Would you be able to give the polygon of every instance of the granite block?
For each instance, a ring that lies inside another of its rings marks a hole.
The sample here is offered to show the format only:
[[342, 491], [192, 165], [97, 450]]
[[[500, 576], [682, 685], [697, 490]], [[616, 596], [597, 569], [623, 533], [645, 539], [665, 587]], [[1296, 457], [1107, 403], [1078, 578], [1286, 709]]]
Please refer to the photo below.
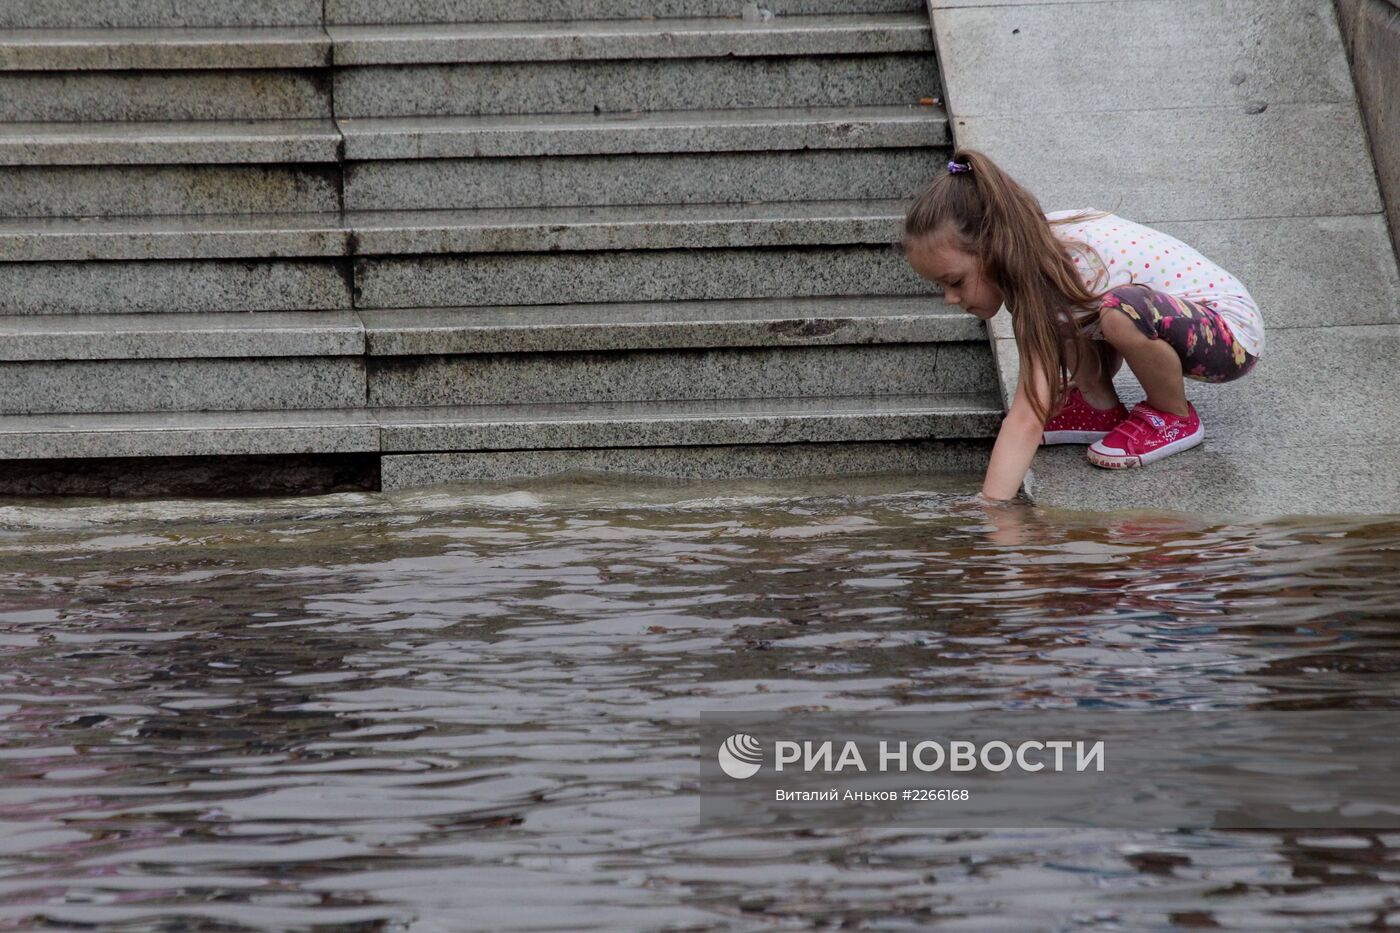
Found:
[[54, 166], [0, 167], [0, 217], [41, 217], [124, 216], [335, 211], [340, 209], [340, 170], [335, 166], [258, 165], [206, 165], [202, 166]]
[[1241, 280], [1259, 304], [1268, 333], [1279, 328], [1400, 323], [1400, 278], [1381, 214], [1357, 216], [1332, 216], [1162, 223], [1160, 229], [1187, 242]]
[[762, 202], [857, 198], [892, 199], [904, 197], [913, 179], [926, 178], [947, 161], [946, 149], [866, 149], [740, 153], [584, 156], [539, 158], [449, 159], [357, 163], [346, 167], [344, 182], [345, 207], [349, 210], [421, 210], [437, 208], [504, 208], [553, 206], [695, 204], [722, 202]]
[[365, 399], [365, 371], [362, 357], [292, 357], [251, 359], [162, 359], [0, 363], [0, 414], [244, 410], [273, 410], [358, 407]]
[[766, 399], [544, 406], [530, 405], [376, 410], [382, 429], [382, 448], [385, 452], [519, 450], [616, 447], [643, 447], [909, 440], [941, 438], [985, 438], [995, 431], [1001, 413], [991, 396], [985, 395], [795, 399]]
[[674, 250], [517, 254], [359, 259], [355, 264], [356, 302], [360, 307], [395, 308], [438, 306], [693, 300], [878, 294], [891, 295], [931, 295], [931, 287], [910, 269], [901, 252], [886, 244], [801, 248]]
[[1217, 522], [1236, 520], [1264, 520], [1288, 515], [1400, 513], [1400, 473], [1393, 465], [1400, 461], [1400, 445], [1368, 445], [1364, 456], [1349, 448], [1310, 445], [1301, 448], [1273, 447], [1267, 452], [1217, 449], [1210, 438], [1201, 446], [1138, 470], [1102, 471], [1088, 463], [1081, 447], [1042, 449], [1028, 481], [1028, 492], [1040, 506], [1099, 511], [1158, 509], [1207, 515]]
[[361, 410], [128, 413], [0, 416], [0, 460], [26, 460], [79, 458], [206, 456], [378, 452], [380, 428], [370, 415]]
[[[760, 57], [847, 54], [879, 54], [933, 51], [928, 18], [920, 12], [831, 16], [809, 16], [761, 21], [738, 18], [643, 19], [603, 21], [406, 24], [384, 25], [333, 25], [326, 28], [334, 42], [337, 66], [494, 62], [547, 62], [597, 60], [651, 60], [681, 58]], [[4, 63], [4, 43], [0, 40], [0, 64]]]
[[0, 496], [44, 496], [161, 499], [179, 498], [224, 499], [233, 496], [306, 496], [355, 491], [370, 491], [379, 489], [379, 456], [373, 453], [241, 455], [182, 457], [142, 457], [7, 461], [0, 473]]
[[322, 18], [322, 0], [97, 0], [7, 0], [0, 8], [0, 28], [143, 28], [320, 25]]
[[906, 344], [825, 347], [743, 348], [595, 353], [501, 354], [419, 357], [369, 357], [369, 404], [376, 407], [534, 403], [653, 401], [670, 399], [779, 398], [986, 392], [994, 390], [995, 380], [986, 343]]
[[[1066, 4], [1118, 2], [1118, 0], [926, 0], [928, 8], [932, 11], [950, 10], [967, 7], [974, 8], [1003, 6], [1014, 8], [1032, 8], [1042, 6]], [[1175, 3], [1175, 0], [1144, 0], [1148, 2], [1163, 4]]]
[[[1035, 193], [1046, 210], [1098, 207], [1146, 224], [1176, 220], [1369, 214], [1381, 210], [1371, 165], [1355, 104], [1275, 104], [1258, 114], [1239, 107], [954, 118], [954, 130], [962, 145], [990, 153], [1006, 171]], [[1105, 156], [1105, 139], [1114, 140], [1112, 158]]]
[[385, 455], [381, 462], [382, 488], [388, 490], [447, 483], [504, 481], [576, 472], [592, 472], [688, 479], [765, 478], [893, 473], [971, 473], [984, 470], [991, 448], [986, 440], [900, 441], [896, 442], [600, 449]]
[[[626, 153], [726, 152], [809, 149], [936, 147], [950, 143], [945, 113], [935, 106], [916, 105], [887, 107], [766, 109], [648, 113], [347, 118], [337, 121], [344, 135], [347, 160], [508, 157]], [[5, 130], [0, 126], [0, 161], [4, 160]]]
[[[938, 15], [936, 24], [940, 46], [957, 51], [944, 60], [945, 79], [958, 117], [1120, 110], [1291, 103], [1348, 103], [1353, 92], [1350, 75], [1332, 16], [1331, 0], [1204, 0], [1119, 0], [1095, 5], [1092, 16], [1067, 16], [1065, 8], [1056, 4], [951, 9]], [[1111, 80], [1111, 103], [1105, 99], [1104, 56], [1084, 54], [1087, 49], [1112, 49], [1111, 58], [1124, 63]], [[1026, 81], [1026, 73], [1054, 75], [1054, 81]]]
[[927, 298], [867, 298], [776, 299], [730, 302], [682, 302], [361, 311], [370, 355], [414, 355], [691, 348], [976, 341], [984, 334], [980, 321]]
[[[739, 17], [747, 4], [744, 0], [566, 0], [326, 0], [326, 22], [332, 24], [371, 23], [439, 23], [660, 18], [689, 17]], [[778, 16], [856, 13], [910, 12], [923, 10], [922, 0], [764, 0], [760, 7]]]
[[[344, 222], [353, 232], [358, 255], [488, 252], [522, 252], [755, 247], [895, 242], [903, 216], [902, 203], [893, 201], [820, 201], [759, 204], [720, 204], [472, 210], [346, 212]], [[7, 229], [21, 222], [0, 223], [0, 258], [4, 257]]]
[[151, 359], [251, 357], [310, 357], [359, 356], [365, 352], [365, 332], [357, 316], [351, 311], [170, 314], [37, 315], [0, 317], [0, 361]]
[[348, 254], [348, 233], [338, 212], [302, 214], [203, 215], [156, 217], [0, 219], [0, 263], [111, 260], [256, 258], [339, 256]]
[[[941, 95], [933, 56], [927, 53], [763, 58], [508, 63], [406, 66], [364, 66], [335, 70], [335, 104], [337, 117], [401, 116], [463, 114], [567, 113], [794, 107], [851, 107], [916, 104], [922, 99]], [[59, 119], [63, 117], [35, 116], [27, 119]]]
[[332, 120], [247, 120], [218, 122], [26, 123], [0, 124], [0, 165], [69, 165], [297, 163], [336, 163], [340, 136]]
[[164, 70], [169, 69], [291, 69], [329, 66], [331, 42], [321, 27], [249, 27], [142, 29], [103, 28], [91, 29], [30, 29], [0, 33], [0, 71]]
[[331, 86], [325, 75], [313, 70], [277, 70], [105, 72], [0, 72], [0, 121], [199, 121], [327, 118], [331, 116]]
[[60, 262], [0, 262], [0, 314], [13, 315], [42, 314], [177, 313], [250, 311], [286, 311], [349, 308], [352, 302], [349, 280], [341, 264], [334, 261], [283, 260], [279, 261], [236, 261]]

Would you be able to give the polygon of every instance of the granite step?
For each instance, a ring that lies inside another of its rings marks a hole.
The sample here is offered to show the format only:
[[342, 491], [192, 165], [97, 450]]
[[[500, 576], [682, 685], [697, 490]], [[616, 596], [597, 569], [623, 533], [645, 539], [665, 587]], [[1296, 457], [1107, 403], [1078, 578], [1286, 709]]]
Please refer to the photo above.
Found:
[[243, 69], [299, 69], [328, 67], [332, 62], [332, 40], [320, 26], [252, 27], [153, 29], [21, 29], [0, 31], [0, 72], [141, 71]]
[[908, 439], [987, 437], [995, 433], [1002, 413], [992, 394], [975, 393], [908, 396], [782, 399], [753, 399], [602, 404], [522, 405], [371, 409], [382, 429], [381, 448], [384, 453], [401, 452], [679, 446], [904, 440]]
[[951, 343], [876, 343], [859, 345], [771, 346], [588, 352], [519, 353], [422, 356], [372, 356], [366, 359], [369, 405], [395, 407], [529, 403], [660, 401], [678, 399], [789, 398], [974, 392], [996, 383], [992, 359], [986, 340]]
[[[898, 250], [885, 242], [791, 247], [679, 249], [365, 257], [354, 260], [355, 300], [360, 307], [391, 308], [563, 303], [751, 299], [879, 294], [890, 295], [929, 295], [932, 287], [914, 273]], [[0, 282], [4, 279], [5, 265], [0, 263]]]
[[292, 120], [284, 121], [242, 121], [123, 123], [0, 123], [0, 217], [70, 217], [339, 211], [343, 181], [339, 157], [340, 135], [332, 120]]
[[852, 46], [840, 54], [794, 54], [747, 57], [724, 54], [695, 58], [628, 58], [626, 49], [617, 49], [618, 58], [568, 61], [543, 61], [369, 65], [335, 68], [335, 115], [344, 118], [553, 113], [611, 113], [668, 111], [913, 105], [941, 94], [935, 59], [928, 49], [894, 53], [879, 51], [880, 42], [870, 42], [871, 52]]
[[[943, 147], [950, 144], [946, 113], [939, 107], [918, 104], [884, 107], [842, 108], [761, 108], [733, 111], [673, 111], [614, 114], [560, 114], [412, 117], [344, 118], [336, 121], [345, 141], [345, 158], [350, 161], [666, 153], [731, 152], [816, 149]], [[0, 126], [0, 160], [4, 157], [4, 128]]]
[[709, 301], [385, 310], [360, 310], [369, 356], [411, 356], [714, 348], [966, 342], [985, 340], [985, 324], [936, 298], [882, 296], [741, 301]]
[[[616, 445], [672, 446], [705, 443], [748, 445], [986, 438], [993, 434], [1002, 412], [991, 393], [947, 396], [649, 403], [624, 405], [504, 406], [394, 410], [360, 408], [339, 410], [18, 415], [0, 415], [0, 461], [83, 458], [221, 456], [381, 452], [525, 452], [525, 459], [549, 449], [585, 449]], [[412, 468], [419, 477], [431, 474], [433, 463], [417, 463]], [[443, 461], [440, 475], [445, 477], [453, 464]]]
[[342, 135], [333, 120], [302, 120], [175, 121], [155, 122], [40, 122], [0, 123], [0, 166], [66, 166], [258, 164], [273, 163], [337, 163]]
[[750, 15], [762, 17], [762, 11], [777, 15], [825, 14], [912, 11], [923, 8], [920, 0], [767, 0], [752, 4], [742, 0], [542, 0], [264, 0], [107, 0], [7, 0], [0, 8], [0, 29], [35, 28], [143, 28], [317, 25], [325, 23], [391, 23], [525, 20], [628, 19], [646, 17], [699, 17], [742, 16], [746, 6], [754, 7]]
[[[500, 210], [374, 211], [346, 212], [346, 223], [354, 233], [356, 255], [683, 249], [895, 243], [903, 216], [904, 202], [893, 200], [834, 200], [770, 203], [551, 208]], [[0, 251], [11, 240], [8, 231], [16, 222], [0, 225]]]
[[354, 302], [347, 259], [259, 259], [56, 262], [0, 262], [0, 315], [54, 315], [85, 314], [262, 312], [349, 309]]
[[[758, 3], [747, 0], [326, 0], [326, 20], [327, 24], [380, 23], [439, 23], [571, 20], [709, 17], [746, 17], [761, 21], [768, 16], [911, 12], [924, 9], [921, 0], [762, 0]], [[22, 3], [36, 3], [40, 0], [18, 0]]]
[[57, 218], [225, 214], [336, 212], [342, 205], [343, 174], [340, 166], [283, 164], [64, 166], [0, 167], [0, 217]]
[[339, 159], [340, 135], [332, 120], [244, 121], [117, 123], [0, 123], [0, 217], [66, 217], [339, 211], [343, 181]]
[[338, 408], [362, 405], [366, 394], [363, 327], [352, 312], [278, 314], [34, 316], [0, 318], [0, 414]]
[[[832, 16], [805, 16], [756, 21], [739, 18], [689, 18], [550, 22], [464, 23], [328, 26], [337, 66], [454, 64], [711, 58], [718, 57], [775, 57], [933, 52], [929, 18], [921, 12]], [[0, 38], [0, 64], [5, 61], [5, 45]]]
[[[859, 149], [584, 156], [382, 161], [350, 164], [344, 169], [344, 206], [353, 211], [459, 209], [573, 208], [590, 206], [697, 205], [720, 203], [867, 199], [892, 200], [906, 196], [912, 179], [930, 178], [948, 156], [946, 148]], [[278, 176], [238, 190], [237, 203], [268, 204], [262, 193], [285, 187], [287, 180]], [[59, 209], [68, 202], [53, 195], [48, 202], [37, 200], [37, 191], [22, 202], [31, 208]], [[298, 205], [324, 202], [310, 183], [287, 203]], [[175, 200], [159, 189], [151, 192], [152, 205]], [[122, 194], [140, 187], [131, 179], [123, 179]], [[8, 206], [0, 196], [0, 210]]]
[[0, 6], [0, 29], [39, 28], [134, 28], [316, 26], [323, 22], [323, 0], [101, 0], [8, 0]]
[[0, 263], [115, 260], [313, 257], [458, 253], [643, 250], [895, 243], [903, 213], [903, 203], [895, 200], [783, 202], [768, 204], [678, 205], [485, 210], [375, 211], [75, 219], [0, 219]]
[[124, 314], [0, 316], [0, 362], [41, 361], [79, 361], [326, 356], [357, 356], [366, 353], [364, 325], [354, 311], [337, 311], [185, 314]]
[[288, 120], [332, 117], [332, 82], [327, 68], [194, 70], [95, 71], [0, 71], [0, 121], [48, 122]]

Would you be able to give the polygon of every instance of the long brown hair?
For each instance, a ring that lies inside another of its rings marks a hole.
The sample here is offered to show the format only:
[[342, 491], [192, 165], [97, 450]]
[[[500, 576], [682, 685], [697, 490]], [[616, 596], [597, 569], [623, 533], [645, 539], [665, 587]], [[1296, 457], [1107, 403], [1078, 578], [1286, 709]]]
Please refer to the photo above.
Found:
[[[953, 161], [970, 166], [970, 172], [940, 172], [909, 208], [902, 231], [905, 251], [914, 240], [948, 230], [958, 237], [962, 248], [978, 257], [986, 274], [999, 286], [1012, 318], [1022, 373], [1034, 362], [1047, 376], [1051, 398], [1039, 399], [1027, 383], [1027, 394], [1034, 412], [1043, 421], [1058, 407], [1068, 378], [1064, 339], [1085, 340], [1083, 333], [1095, 319], [1083, 313], [1097, 308], [1100, 295], [1087, 287], [1075, 269], [1071, 248], [1055, 236], [1035, 197], [979, 151], [961, 148], [953, 153]], [[1072, 335], [1061, 332], [1061, 313], [1077, 326]], [[1072, 222], [1082, 218], [1078, 215], [1060, 222]], [[1089, 350], [1081, 343], [1076, 353]], [[1079, 243], [1086, 254], [1090, 247]]]

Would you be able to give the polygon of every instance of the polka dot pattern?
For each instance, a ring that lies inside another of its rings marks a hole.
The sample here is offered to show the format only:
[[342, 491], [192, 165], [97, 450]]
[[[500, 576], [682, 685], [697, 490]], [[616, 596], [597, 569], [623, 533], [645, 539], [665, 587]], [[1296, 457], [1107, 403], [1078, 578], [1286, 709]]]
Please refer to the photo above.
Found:
[[1085, 219], [1051, 227], [1062, 240], [1086, 245], [1091, 251], [1076, 258], [1076, 268], [1089, 287], [1102, 291], [1128, 284], [1139, 284], [1208, 306], [1223, 318], [1240, 344], [1255, 357], [1262, 355], [1265, 331], [1259, 308], [1241, 282], [1188, 245], [1164, 233], [1117, 216], [1090, 210], [1052, 212], [1046, 219], [1057, 220], [1088, 214]]

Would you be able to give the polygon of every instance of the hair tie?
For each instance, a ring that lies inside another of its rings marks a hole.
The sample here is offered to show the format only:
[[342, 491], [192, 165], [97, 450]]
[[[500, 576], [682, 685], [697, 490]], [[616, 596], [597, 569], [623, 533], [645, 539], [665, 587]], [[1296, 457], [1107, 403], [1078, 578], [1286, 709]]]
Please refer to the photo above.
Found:
[[949, 161], [947, 165], [947, 169], [950, 174], [958, 174], [972, 171], [972, 166], [968, 163], [961, 163], [954, 161]]

